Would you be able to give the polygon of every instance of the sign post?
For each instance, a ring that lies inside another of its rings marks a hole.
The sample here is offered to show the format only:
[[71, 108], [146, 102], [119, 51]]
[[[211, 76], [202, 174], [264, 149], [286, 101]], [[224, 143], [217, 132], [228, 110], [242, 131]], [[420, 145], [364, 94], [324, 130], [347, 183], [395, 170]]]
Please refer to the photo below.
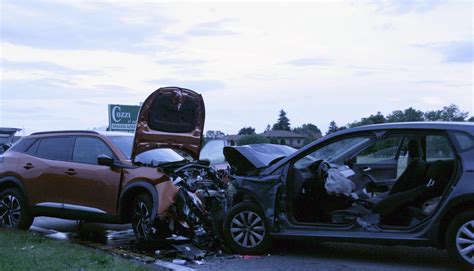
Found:
[[141, 106], [132, 105], [128, 105], [110, 104], [108, 105], [109, 121], [109, 130], [112, 131], [135, 132], [138, 115]]

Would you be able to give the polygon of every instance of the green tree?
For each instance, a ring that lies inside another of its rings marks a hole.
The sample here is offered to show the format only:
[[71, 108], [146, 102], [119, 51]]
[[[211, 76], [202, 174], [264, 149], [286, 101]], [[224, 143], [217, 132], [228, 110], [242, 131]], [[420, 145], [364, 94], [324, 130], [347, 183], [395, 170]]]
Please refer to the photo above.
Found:
[[242, 145], [254, 144], [263, 143], [270, 143], [269, 139], [262, 135], [252, 134], [254, 135], [246, 135], [242, 136], [238, 141], [237, 139], [237, 145], [241, 146]]
[[402, 111], [403, 110], [396, 110], [391, 113], [387, 116], [387, 122], [400, 122], [419, 121], [423, 121], [424, 119], [424, 113], [411, 107], [410, 107], [406, 109]]
[[282, 109], [279, 114], [279, 117], [276, 123], [274, 124], [272, 129], [275, 130], [284, 130], [291, 131], [290, 126], [290, 122], [287, 116], [287, 113]]
[[474, 116], [472, 116], [466, 121], [473, 122], [474, 122]]
[[469, 114], [468, 112], [464, 112], [459, 109], [457, 105], [453, 104], [451, 104], [451, 105], [443, 107], [443, 109], [439, 110], [429, 111], [425, 112], [424, 116], [426, 121], [465, 121]]
[[307, 144], [321, 137], [322, 135], [321, 131], [316, 125], [309, 123], [308, 124], [304, 124], [300, 127], [294, 128], [293, 131], [295, 133], [305, 136], [304, 143], [305, 144]]
[[255, 129], [256, 128], [248, 127], [243, 127], [238, 133], [238, 135], [249, 135], [256, 134]]
[[385, 117], [384, 116], [381, 112], [377, 112], [377, 114], [373, 114], [366, 118], [362, 118], [360, 121], [356, 121], [351, 124], [348, 125], [351, 127], [356, 127], [366, 125], [376, 124], [385, 123], [386, 121]]
[[340, 130], [346, 129], [346, 127], [342, 126], [344, 127], [338, 127], [335, 121], [334, 120], [330, 122], [328, 130], [326, 133], [326, 135], [336, 132]]

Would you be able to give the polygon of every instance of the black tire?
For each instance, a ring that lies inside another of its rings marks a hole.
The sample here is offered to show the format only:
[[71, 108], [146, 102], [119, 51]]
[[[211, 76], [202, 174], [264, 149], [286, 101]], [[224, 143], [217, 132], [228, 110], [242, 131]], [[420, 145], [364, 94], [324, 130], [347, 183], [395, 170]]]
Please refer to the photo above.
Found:
[[255, 203], [246, 201], [238, 204], [231, 208], [225, 219], [223, 231], [224, 239], [231, 250], [237, 253], [245, 255], [257, 255], [266, 253], [270, 247], [271, 243], [270, 230], [266, 219], [260, 207]]
[[474, 266], [474, 211], [466, 211], [456, 216], [452, 221], [448, 227], [446, 239], [446, 247], [451, 258], [455, 259], [461, 268], [468, 270], [472, 270]]
[[133, 201], [131, 218], [132, 226], [135, 236], [138, 241], [151, 241], [155, 239], [155, 235], [153, 231], [154, 216], [153, 211], [153, 201], [151, 196], [147, 193], [143, 193], [136, 196]]
[[28, 230], [32, 224], [34, 219], [29, 212], [26, 199], [23, 195], [19, 190], [14, 188], [10, 188], [0, 193], [0, 227], [15, 229]]

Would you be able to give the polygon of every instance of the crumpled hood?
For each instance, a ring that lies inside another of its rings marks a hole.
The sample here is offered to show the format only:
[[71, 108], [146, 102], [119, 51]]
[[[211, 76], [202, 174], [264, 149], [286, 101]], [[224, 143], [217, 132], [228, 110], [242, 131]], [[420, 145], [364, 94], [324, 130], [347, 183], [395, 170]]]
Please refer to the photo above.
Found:
[[271, 163], [277, 159], [285, 157], [297, 151], [295, 149], [285, 145], [267, 144], [252, 144], [242, 146], [224, 147], [224, 155], [227, 161], [231, 166], [235, 174], [240, 175], [246, 175], [258, 173], [258, 170], [268, 167]]

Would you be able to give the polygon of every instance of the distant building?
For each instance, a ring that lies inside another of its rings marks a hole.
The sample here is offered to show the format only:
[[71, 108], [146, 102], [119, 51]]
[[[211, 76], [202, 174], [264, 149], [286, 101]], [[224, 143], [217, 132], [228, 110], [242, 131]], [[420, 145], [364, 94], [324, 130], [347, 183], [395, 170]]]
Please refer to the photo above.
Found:
[[260, 134], [262, 135], [269, 139], [271, 143], [278, 144], [286, 145], [295, 148], [299, 148], [305, 145], [305, 136], [290, 131], [282, 130], [271, 130]]

